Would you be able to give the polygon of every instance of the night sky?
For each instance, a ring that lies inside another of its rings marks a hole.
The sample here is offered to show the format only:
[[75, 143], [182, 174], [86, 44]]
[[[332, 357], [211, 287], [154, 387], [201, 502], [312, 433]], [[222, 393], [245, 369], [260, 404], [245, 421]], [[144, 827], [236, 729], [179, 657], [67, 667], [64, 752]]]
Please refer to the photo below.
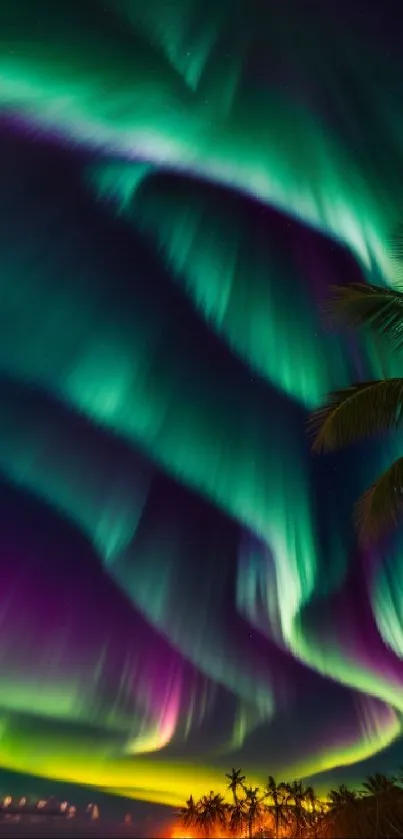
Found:
[[367, 334], [330, 329], [323, 309], [332, 284], [365, 280], [391, 286], [399, 279], [389, 242], [403, 216], [403, 19], [399, 1], [338, 0], [0, 0], [0, 768], [0, 792], [66, 790], [72, 799], [88, 783], [107, 794], [177, 807], [187, 796], [225, 790], [224, 772], [239, 766], [258, 785], [270, 773], [280, 779], [309, 778], [320, 793], [336, 783], [356, 783], [372, 771], [395, 771], [403, 762], [403, 543], [401, 533], [364, 552], [358, 548], [351, 515], [355, 499], [400, 450], [398, 435], [331, 456], [313, 457], [305, 426], [310, 412], [332, 390], [355, 380], [401, 373], [401, 358]]

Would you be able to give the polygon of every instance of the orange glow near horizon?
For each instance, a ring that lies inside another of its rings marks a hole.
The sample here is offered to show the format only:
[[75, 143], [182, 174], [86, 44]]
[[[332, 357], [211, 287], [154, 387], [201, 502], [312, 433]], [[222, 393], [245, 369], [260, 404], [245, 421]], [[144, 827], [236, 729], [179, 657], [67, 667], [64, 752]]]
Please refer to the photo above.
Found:
[[[197, 831], [197, 829], [193, 828], [191, 834], [188, 829], [182, 825], [176, 823], [169, 834], [169, 839], [202, 839], [206, 835], [201, 831]], [[210, 832], [210, 839], [227, 839], [229, 831], [224, 828], [218, 828]]]
[[[162, 839], [205, 839], [206, 834], [193, 827], [190, 833], [188, 829], [179, 823], [175, 823], [169, 832]], [[210, 839], [228, 839], [228, 829], [222, 828], [218, 828], [210, 833]], [[280, 839], [290, 839], [289, 827], [280, 827], [278, 835]], [[243, 832], [236, 835], [237, 839], [246, 839], [248, 832], [246, 827]], [[262, 823], [260, 827], [265, 827]], [[256, 829], [255, 830], [259, 829], [259, 825]]]
[[[187, 828], [179, 821], [176, 821], [171, 828], [169, 833], [167, 835], [167, 839], [204, 839], [205, 835], [202, 830], [198, 830], [197, 827]], [[218, 826], [214, 829], [212, 829], [209, 835], [210, 839], [228, 839], [228, 828]], [[246, 826], [243, 831], [237, 834], [237, 839], [243, 839], [248, 836], [248, 830]], [[255, 825], [255, 831], [262, 827], [267, 826], [268, 819], [266, 819], [265, 823], [261, 822]]]

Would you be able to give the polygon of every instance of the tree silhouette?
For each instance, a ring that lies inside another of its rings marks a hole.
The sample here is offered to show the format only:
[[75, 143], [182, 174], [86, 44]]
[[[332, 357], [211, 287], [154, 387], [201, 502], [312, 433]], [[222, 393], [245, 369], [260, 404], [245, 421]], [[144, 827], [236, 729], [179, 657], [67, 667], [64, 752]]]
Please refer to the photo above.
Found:
[[231, 773], [226, 773], [226, 776], [229, 780], [228, 787], [231, 791], [234, 799], [234, 804], [236, 805], [238, 800], [237, 795], [238, 787], [243, 788], [244, 783], [246, 779], [244, 775], [242, 775], [242, 769], [237, 769], [232, 768]]
[[300, 839], [306, 822], [304, 805], [306, 801], [306, 791], [303, 787], [301, 781], [294, 781], [286, 785], [288, 803], [292, 809], [294, 823], [295, 827], [294, 832], [296, 839]]
[[331, 790], [329, 794], [328, 799], [329, 805], [331, 809], [335, 809], [346, 804], [350, 804], [353, 802], [357, 801], [358, 796], [356, 792], [348, 789], [343, 783], [335, 790]]
[[345, 784], [330, 790], [326, 800], [319, 800], [312, 786], [305, 787], [301, 780], [278, 784], [270, 774], [262, 792], [256, 787], [248, 786], [241, 770], [234, 769], [225, 776], [229, 782], [226, 788], [232, 793], [233, 803], [226, 803], [223, 796], [212, 791], [196, 803], [191, 795], [180, 812], [181, 825], [191, 834], [195, 831], [198, 837], [227, 836], [244, 837], [247, 832], [249, 839], [269, 838], [274, 839], [339, 839], [382, 839], [403, 836], [403, 791], [399, 784], [403, 784], [403, 778], [388, 777], [379, 773], [370, 776], [364, 781], [361, 793], [349, 789]]
[[229, 828], [231, 835], [238, 836], [242, 834], [245, 826], [247, 823], [247, 805], [245, 799], [237, 799], [237, 802], [232, 805], [229, 809]]
[[[357, 383], [328, 395], [326, 403], [311, 415], [309, 428], [314, 437], [313, 450], [317, 452], [333, 450], [400, 426], [403, 415], [403, 378], [387, 378], [381, 380]], [[353, 327], [368, 326], [390, 338], [396, 347], [401, 349], [403, 345], [403, 292], [379, 287], [365, 283], [357, 283], [334, 288], [334, 298], [330, 305], [332, 314], [343, 319]], [[360, 540], [365, 543], [376, 539], [399, 522], [403, 513], [403, 458], [399, 458], [372, 484], [358, 501], [355, 514]], [[402, 243], [400, 243], [400, 259], [403, 253]]]
[[206, 837], [210, 837], [213, 830], [216, 825], [222, 827], [226, 826], [228, 808], [222, 795], [210, 791], [209, 795], [202, 797], [198, 810], [198, 817], [197, 824], [204, 830]]
[[180, 819], [185, 827], [190, 829], [199, 825], [199, 821], [200, 811], [199, 804], [195, 802], [191, 794], [185, 805], [179, 812]]
[[365, 793], [368, 793], [372, 795], [380, 795], [389, 792], [396, 786], [396, 778], [392, 777], [388, 777], [380, 773], [376, 773], [367, 777], [363, 784]]
[[262, 803], [263, 798], [258, 798], [259, 788], [245, 787], [246, 813], [248, 828], [248, 833], [249, 839], [252, 839], [253, 833], [256, 823], [261, 817], [263, 812]]
[[380, 773], [376, 773], [367, 777], [363, 784], [363, 791], [364, 795], [369, 795], [374, 798], [376, 807], [375, 826], [375, 833], [378, 833], [380, 823], [389, 820], [389, 803], [388, 796], [396, 787], [396, 778], [392, 777], [388, 777]]
[[307, 807], [305, 814], [305, 818], [312, 839], [318, 839], [323, 823], [324, 807], [317, 797], [314, 788], [311, 786], [307, 786], [305, 793], [305, 800]]
[[275, 839], [278, 839], [280, 827], [281, 827], [284, 821], [284, 811], [287, 793], [287, 789], [284, 782], [277, 784], [274, 778], [269, 774], [265, 789], [265, 798], [270, 801], [266, 808], [273, 814], [275, 829]]

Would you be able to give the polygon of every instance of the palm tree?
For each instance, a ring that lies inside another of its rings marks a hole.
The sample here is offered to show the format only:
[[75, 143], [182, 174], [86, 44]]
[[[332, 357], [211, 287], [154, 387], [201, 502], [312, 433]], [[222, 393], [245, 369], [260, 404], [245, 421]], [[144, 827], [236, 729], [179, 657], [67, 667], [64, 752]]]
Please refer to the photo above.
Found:
[[270, 802], [267, 809], [273, 814], [275, 827], [275, 839], [278, 839], [279, 831], [281, 825], [283, 821], [284, 811], [284, 800], [286, 791], [286, 787], [284, 783], [277, 784], [274, 778], [269, 774], [265, 789], [265, 798], [269, 799]]
[[186, 806], [180, 809], [179, 814], [180, 819], [186, 828], [192, 828], [198, 826], [199, 822], [200, 812], [200, 808], [199, 803], [195, 802], [191, 794], [186, 803]]
[[306, 821], [308, 822], [313, 839], [317, 839], [323, 819], [324, 809], [317, 797], [312, 786], [307, 786], [305, 793], [305, 800], [308, 806], [305, 816]]
[[379, 825], [383, 825], [387, 820], [390, 824], [389, 814], [390, 794], [392, 790], [396, 790], [396, 778], [392, 777], [388, 777], [378, 772], [373, 775], [367, 777], [363, 784], [363, 795], [372, 797], [375, 803], [376, 814], [375, 823], [375, 835], [378, 835]]
[[236, 804], [234, 803], [229, 809], [229, 828], [231, 835], [238, 836], [242, 833], [247, 820], [247, 808], [245, 799], [238, 799]]
[[358, 799], [358, 794], [354, 790], [350, 790], [343, 784], [336, 789], [331, 790], [328, 796], [328, 804], [330, 810], [334, 810], [338, 809], [343, 806], [356, 802]]
[[252, 839], [256, 822], [262, 818], [263, 812], [261, 801], [264, 799], [259, 799], [258, 796], [259, 788], [245, 787], [245, 800], [247, 811], [247, 815], [248, 833], [249, 839]]
[[[196, 803], [191, 795], [180, 814], [184, 827], [190, 830], [196, 828], [206, 837], [211, 837], [218, 829], [225, 836], [244, 836], [246, 827], [249, 839], [267, 835], [277, 839], [284, 830], [295, 839], [305, 837], [330, 839], [336, 836], [357, 839], [403, 836], [403, 792], [397, 784], [402, 782], [402, 778], [388, 777], [379, 773], [369, 776], [363, 784], [363, 791], [359, 794], [343, 785], [331, 790], [325, 803], [319, 802], [312, 787], [304, 787], [301, 781], [277, 784], [273, 777], [269, 776], [263, 794], [260, 795], [258, 787], [253, 788], [245, 786], [241, 770], [234, 770], [226, 777], [241, 779], [244, 796], [236, 796], [236, 804], [227, 805], [223, 796], [212, 791]], [[270, 813], [270, 825], [264, 816]], [[273, 827], [273, 816], [275, 825], [275, 833]]]
[[[389, 378], [356, 384], [328, 395], [325, 405], [314, 412], [310, 420], [310, 431], [314, 436], [313, 451], [329, 451], [371, 436], [379, 432], [397, 427], [403, 419], [403, 378]], [[357, 283], [349, 286], [336, 288], [334, 298], [330, 306], [332, 313], [345, 319], [351, 326], [356, 327], [367, 325], [389, 337], [399, 349], [403, 346], [403, 292], [387, 289], [364, 283]], [[399, 458], [373, 483], [357, 503], [355, 516], [360, 538], [364, 543], [377, 538], [398, 523], [403, 512], [403, 458]]]
[[389, 792], [396, 787], [396, 777], [388, 777], [379, 773], [375, 773], [375, 775], [369, 775], [363, 784], [365, 794], [376, 795], [380, 795]]
[[300, 839], [306, 822], [304, 805], [306, 801], [306, 791], [303, 787], [301, 781], [294, 781], [291, 783], [286, 785], [288, 796], [288, 803], [292, 808], [295, 826], [295, 831], [294, 835], [296, 839]]
[[223, 796], [219, 794], [215, 794], [212, 790], [208, 796], [203, 796], [199, 805], [198, 824], [203, 830], [208, 838], [216, 825], [222, 827], [226, 827], [228, 809]]
[[228, 788], [232, 793], [235, 807], [238, 803], [238, 799], [237, 792], [239, 787], [243, 788], [246, 778], [241, 774], [243, 769], [236, 769], [232, 768], [231, 773], [226, 773], [226, 778], [229, 779]]
[[348, 789], [344, 783], [337, 788], [329, 791], [327, 803], [327, 812], [325, 820], [331, 827], [333, 832], [337, 835], [365, 836], [369, 831], [369, 826], [367, 822], [367, 813], [363, 811], [362, 802], [362, 797], [354, 790]]

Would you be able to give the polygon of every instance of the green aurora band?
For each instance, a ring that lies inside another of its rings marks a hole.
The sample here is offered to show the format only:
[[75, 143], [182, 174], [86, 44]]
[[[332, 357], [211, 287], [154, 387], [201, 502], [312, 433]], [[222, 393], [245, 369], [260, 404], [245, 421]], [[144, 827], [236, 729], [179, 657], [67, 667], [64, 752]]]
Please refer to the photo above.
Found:
[[[366, 761], [400, 739], [403, 708], [403, 570], [400, 539], [387, 546], [387, 556], [359, 557], [350, 520], [352, 501], [398, 446], [398, 439], [318, 465], [311, 459], [305, 428], [308, 412], [331, 390], [359, 377], [395, 374], [401, 361], [368, 337], [329, 333], [321, 307], [340, 270], [389, 285], [399, 280], [389, 240], [401, 217], [400, 172], [403, 168], [403, 122], [400, 117], [400, 56], [377, 48], [376, 35], [319, 4], [314, 15], [305, 0], [286, 0], [270, 15], [259, 0], [215, 0], [67, 2], [0, 0], [0, 316], [0, 466], [5, 492], [27, 498], [82, 538], [101, 579], [128, 613], [119, 645], [112, 627], [85, 620], [71, 593], [64, 623], [56, 618], [46, 653], [40, 633], [13, 663], [12, 653], [46, 607], [38, 594], [24, 624], [18, 579], [6, 576], [0, 606], [7, 626], [0, 649], [0, 766], [85, 784], [152, 801], [175, 805], [188, 793], [190, 765], [196, 793], [222, 786], [222, 769], [240, 763], [258, 783], [268, 770], [307, 777]], [[298, 711], [299, 696], [336, 696], [341, 708], [307, 721]], [[287, 713], [297, 727], [292, 748], [276, 753], [273, 728]], [[80, 633], [88, 638], [87, 669], [73, 657]], [[22, 576], [31, 574], [26, 544], [12, 549], [21, 559]]]

